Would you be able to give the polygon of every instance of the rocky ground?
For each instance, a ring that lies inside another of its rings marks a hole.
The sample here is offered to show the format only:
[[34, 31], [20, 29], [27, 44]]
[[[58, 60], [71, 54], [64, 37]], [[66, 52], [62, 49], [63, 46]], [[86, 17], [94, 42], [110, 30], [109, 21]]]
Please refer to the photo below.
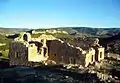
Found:
[[51, 67], [45, 66], [47, 67], [34, 67], [36, 68], [20, 67], [10, 68], [8, 69], [0, 70], [0, 83], [100, 83], [100, 82], [96, 74], [93, 74], [85, 72], [79, 72], [73, 71], [66, 69], [63, 67]]
[[92, 65], [87, 68], [90, 74], [91, 73], [96, 73], [98, 78], [102, 81], [104, 81], [106, 83], [120, 83], [120, 60], [118, 60], [112, 57], [106, 57], [103, 61], [99, 62], [96, 62], [95, 65]]
[[[95, 62], [95, 64], [91, 65], [90, 66], [85, 68], [86, 67], [71, 65], [58, 65], [52, 66], [54, 65], [48, 66], [31, 67], [19, 66], [9, 67], [9, 63], [8, 65], [7, 60], [4, 60], [4, 62], [1, 61], [0, 64], [0, 83], [120, 83], [120, 59], [119, 61], [116, 57], [115, 59], [115, 54], [114, 57], [108, 57], [103, 60], [104, 61], [99, 62]], [[8, 67], [10, 68], [7, 68]]]

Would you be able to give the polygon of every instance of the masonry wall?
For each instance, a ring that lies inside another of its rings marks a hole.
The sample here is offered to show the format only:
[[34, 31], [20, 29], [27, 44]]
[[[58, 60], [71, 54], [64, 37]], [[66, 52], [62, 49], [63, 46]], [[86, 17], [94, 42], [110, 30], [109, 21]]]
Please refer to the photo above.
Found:
[[33, 62], [40, 61], [37, 59], [40, 59], [36, 56], [38, 56], [37, 53], [37, 46], [36, 48], [35, 44], [30, 44], [28, 48], [28, 56], [27, 54], [28, 58], [28, 61], [35, 61]]
[[61, 63], [68, 64], [79, 64], [84, 66], [85, 64], [85, 55], [82, 55], [79, 49], [74, 48], [76, 47], [71, 47], [68, 45], [66, 44], [68, 43], [61, 43], [60, 41], [56, 40], [51, 40], [53, 41], [49, 41], [47, 42], [48, 48], [48, 52], [49, 60], [53, 60], [57, 63], [59, 64], [59, 63], [63, 64]]
[[103, 47], [99, 48], [98, 49], [98, 61], [100, 61], [104, 59], [104, 52], [105, 54], [104, 49]]
[[[91, 46], [94, 46], [90, 49], [89, 48], [90, 45], [87, 45], [89, 46], [85, 48], [88, 49], [89, 49], [89, 52], [87, 54], [82, 52], [84, 51], [80, 49], [71, 45], [70, 44], [60, 40], [55, 40], [57, 39], [51, 36], [42, 35], [39, 39], [42, 38], [40, 42], [40, 40], [34, 41], [30, 41], [31, 39], [31, 35], [26, 33], [22, 33], [20, 38], [16, 39], [16, 41], [11, 43], [10, 45], [9, 54], [10, 61], [10, 65], [24, 65], [28, 66], [31, 65], [32, 61], [33, 63], [37, 63], [43, 61], [50, 61], [50, 60], [54, 61], [58, 64], [77, 64], [85, 66], [88, 66], [90, 62], [91, 64], [96, 61], [100, 61], [100, 60], [104, 59], [104, 48], [99, 45], [98, 42], [99, 42], [98, 39], [96, 39], [94, 44]], [[79, 43], [82, 45], [84, 44]], [[49, 39], [51, 40], [48, 40]]]
[[9, 53], [10, 65], [27, 65], [28, 63], [28, 55], [27, 57], [28, 53], [28, 49], [23, 43], [17, 42], [12, 42], [10, 45], [9, 51], [10, 49]]
[[94, 61], [95, 63], [95, 53], [96, 53], [94, 49], [93, 49], [89, 50], [90, 51], [86, 54], [85, 63], [85, 67], [89, 66], [88, 65], [93, 63]]
[[[44, 55], [44, 48], [43, 47], [39, 48], [40, 50], [41, 48], [41, 52], [38, 52], [38, 48], [34, 43], [33, 44], [29, 44], [28, 49], [28, 61], [35, 62], [39, 62], [47, 60], [48, 57]], [[46, 54], [47, 56], [47, 51], [48, 51], [46, 48]]]

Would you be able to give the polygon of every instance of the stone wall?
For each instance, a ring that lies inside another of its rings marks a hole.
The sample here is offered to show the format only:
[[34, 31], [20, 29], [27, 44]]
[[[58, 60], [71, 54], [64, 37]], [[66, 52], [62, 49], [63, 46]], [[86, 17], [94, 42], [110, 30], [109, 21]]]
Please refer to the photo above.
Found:
[[[44, 55], [44, 50], [45, 52], [44, 48], [46, 47], [41, 47], [37, 46], [33, 43], [31, 44], [29, 44], [28, 51], [28, 61], [37, 62], [39, 62], [47, 60], [48, 56], [48, 49], [46, 49], [46, 53]], [[38, 48], [39, 48], [39, 49], [38, 50]], [[41, 51], [40, 52], [40, 50], [41, 50]]]
[[[19, 37], [18, 37], [13, 40], [18, 41], [31, 41], [31, 37], [30, 33], [23, 32], [21, 33], [20, 33]], [[26, 36], [26, 40], [24, 39]]]
[[47, 41], [48, 48], [49, 52], [48, 50], [49, 60], [53, 60], [57, 63], [59, 64], [59, 63], [63, 64], [61, 63], [68, 64], [76, 64], [85, 65], [85, 55], [82, 55], [82, 52], [78, 49], [77, 49], [74, 47], [70, 47], [67, 43], [56, 40], [51, 40], [53, 41]]
[[92, 48], [91, 47], [86, 55], [85, 62], [85, 67], [89, 66], [88, 65], [93, 63], [94, 61], [95, 63], [95, 50]]
[[98, 49], [98, 61], [99, 61], [103, 60], [105, 56], [104, 55], [105, 51], [104, 53], [104, 49], [105, 48], [101, 47], [99, 48]]
[[27, 57], [28, 53], [28, 48], [27, 48], [25, 44], [24, 46], [24, 43], [17, 42], [13, 42], [10, 44], [9, 53], [10, 65], [24, 65], [28, 64], [28, 55]]
[[35, 62], [40, 60], [38, 60], [39, 58], [37, 56], [37, 46], [36, 48], [35, 44], [30, 44], [28, 47], [28, 56], [27, 54], [28, 58], [28, 61], [34, 61]]
[[[37, 39], [32, 39], [30, 34], [28, 33], [22, 33], [18, 39], [10, 44], [10, 50], [9, 55], [10, 61], [10, 65], [28, 65], [29, 62], [39, 62], [43, 61], [47, 62], [51, 60], [52, 61], [56, 62], [58, 64], [78, 64], [86, 67], [90, 64], [91, 64], [96, 61], [102, 61], [100, 60], [104, 59], [104, 48], [99, 45], [99, 40], [97, 39], [94, 40], [92, 45], [86, 43], [87, 47], [85, 45], [86, 49], [86, 50], [81, 49], [83, 48], [77, 47], [74, 45], [70, 45], [72, 44], [63, 41], [54, 37], [51, 35], [42, 35]], [[90, 47], [91, 46], [93, 47]]]

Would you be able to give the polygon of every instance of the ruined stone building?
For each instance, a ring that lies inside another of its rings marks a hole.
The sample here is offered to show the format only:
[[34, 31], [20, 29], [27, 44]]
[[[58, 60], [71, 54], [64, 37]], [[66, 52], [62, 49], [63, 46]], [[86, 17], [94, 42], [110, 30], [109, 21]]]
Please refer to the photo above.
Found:
[[54, 61], [54, 64], [76, 64], [81, 65], [86, 67], [90, 64], [94, 63], [95, 61], [99, 61], [103, 59], [104, 59], [104, 47], [103, 47], [98, 44], [99, 40], [97, 38], [93, 43], [93, 45], [90, 45], [92, 46], [87, 49], [89, 50], [83, 50], [82, 47], [76, 47], [72, 45], [54, 37], [51, 35], [46, 35], [44, 34], [39, 36], [41, 37], [37, 38], [31, 38], [31, 35], [28, 33], [24, 33], [26, 32], [22, 33], [21, 33], [19, 37], [14, 40], [10, 45], [9, 51], [10, 65], [25, 65], [29, 66], [30, 63], [37, 63], [42, 62], [46, 64], [52, 64]]

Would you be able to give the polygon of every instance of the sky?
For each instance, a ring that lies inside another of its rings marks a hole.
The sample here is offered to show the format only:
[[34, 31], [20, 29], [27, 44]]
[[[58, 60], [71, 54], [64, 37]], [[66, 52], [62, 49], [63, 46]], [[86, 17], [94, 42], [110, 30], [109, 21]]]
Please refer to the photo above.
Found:
[[103, 28], [120, 28], [120, 0], [0, 0], [0, 27], [11, 28], [48, 28], [65, 27], [84, 27]]

